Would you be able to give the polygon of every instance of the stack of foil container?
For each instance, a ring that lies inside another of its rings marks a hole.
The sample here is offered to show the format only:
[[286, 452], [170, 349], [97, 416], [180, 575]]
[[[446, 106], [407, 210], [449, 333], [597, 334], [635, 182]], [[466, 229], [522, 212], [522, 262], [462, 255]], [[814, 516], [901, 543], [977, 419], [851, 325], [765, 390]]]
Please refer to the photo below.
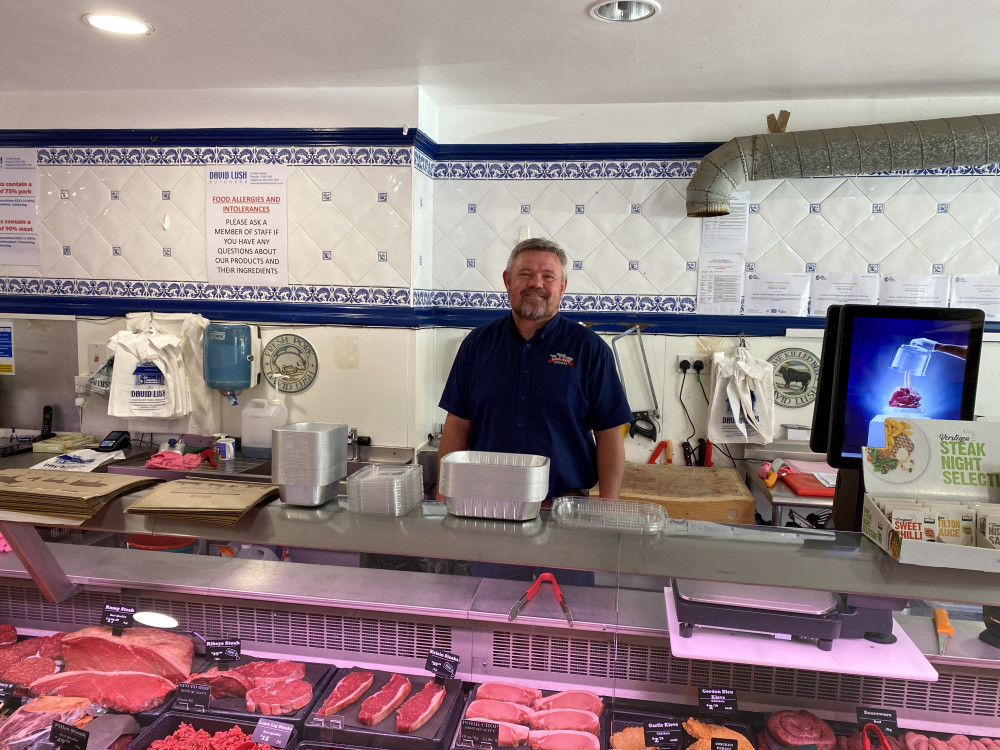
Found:
[[446, 455], [441, 461], [439, 485], [441, 494], [445, 497], [449, 513], [462, 516], [522, 521], [536, 518], [547, 494], [550, 462], [548, 457], [538, 455], [477, 451], [458, 451]]
[[397, 465], [374, 465], [368, 466], [354, 473], [347, 479], [348, 497], [348, 510], [354, 513], [389, 516], [399, 516], [407, 513], [420, 504], [423, 494], [423, 477], [422, 466], [413, 464], [401, 466]]
[[279, 486], [280, 497], [283, 502], [294, 505], [317, 506], [336, 498], [337, 482], [347, 475], [347, 463], [348, 427], [343, 424], [315, 422], [298, 422], [277, 427], [272, 429], [272, 469], [271, 482]]

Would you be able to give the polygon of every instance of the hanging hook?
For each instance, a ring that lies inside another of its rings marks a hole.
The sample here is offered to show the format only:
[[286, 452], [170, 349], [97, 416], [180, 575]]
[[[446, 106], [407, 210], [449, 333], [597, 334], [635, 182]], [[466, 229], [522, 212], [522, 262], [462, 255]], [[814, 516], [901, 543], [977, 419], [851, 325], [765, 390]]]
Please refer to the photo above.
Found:
[[740, 338], [739, 347], [743, 348], [747, 348], [747, 344], [745, 334], [742, 330], [739, 335]]

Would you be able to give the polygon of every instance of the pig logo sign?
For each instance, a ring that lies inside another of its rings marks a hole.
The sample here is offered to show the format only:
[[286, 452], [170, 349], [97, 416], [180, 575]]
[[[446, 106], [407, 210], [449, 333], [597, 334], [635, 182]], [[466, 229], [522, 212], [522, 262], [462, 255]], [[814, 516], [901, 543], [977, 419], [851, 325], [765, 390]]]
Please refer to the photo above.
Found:
[[808, 350], [797, 348], [789, 348], [778, 351], [767, 360], [774, 369], [774, 398], [777, 405], [790, 408], [804, 407], [815, 400], [818, 386], [819, 360], [817, 356]]

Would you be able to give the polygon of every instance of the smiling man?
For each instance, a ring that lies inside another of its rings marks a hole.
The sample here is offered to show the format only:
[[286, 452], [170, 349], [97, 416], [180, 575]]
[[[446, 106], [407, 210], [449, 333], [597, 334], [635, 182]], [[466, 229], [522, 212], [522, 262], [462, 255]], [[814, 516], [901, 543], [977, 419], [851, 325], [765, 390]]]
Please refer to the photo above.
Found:
[[542, 455], [550, 457], [549, 497], [584, 493], [598, 483], [600, 497], [614, 499], [619, 495], [624, 469], [624, 448], [620, 429], [632, 416], [609, 347], [597, 334], [558, 313], [567, 284], [568, 256], [556, 243], [545, 239], [530, 239], [520, 242], [511, 252], [503, 278], [511, 308], [511, 314], [473, 330], [461, 345], [439, 404], [447, 413], [438, 457], [456, 450], [475, 450]]

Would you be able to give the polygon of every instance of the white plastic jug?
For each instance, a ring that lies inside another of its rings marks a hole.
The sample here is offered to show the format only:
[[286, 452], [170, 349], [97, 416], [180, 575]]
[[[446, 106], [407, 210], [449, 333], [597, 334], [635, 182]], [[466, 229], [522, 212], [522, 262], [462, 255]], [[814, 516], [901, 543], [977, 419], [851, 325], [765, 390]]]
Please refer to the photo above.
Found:
[[279, 559], [275, 552], [265, 546], [242, 543], [231, 542], [229, 547], [233, 550], [235, 558], [275, 561]]
[[284, 406], [279, 400], [253, 399], [250, 404], [242, 412], [241, 454], [246, 458], [253, 458], [270, 459], [272, 455], [272, 429], [288, 423]]

